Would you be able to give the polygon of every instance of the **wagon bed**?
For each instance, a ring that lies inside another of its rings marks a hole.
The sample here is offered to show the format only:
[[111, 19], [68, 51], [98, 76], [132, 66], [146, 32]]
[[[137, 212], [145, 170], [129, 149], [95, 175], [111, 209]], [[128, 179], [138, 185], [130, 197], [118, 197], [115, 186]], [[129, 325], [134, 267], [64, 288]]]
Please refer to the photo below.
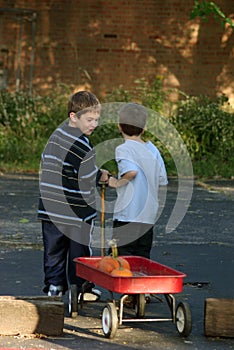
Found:
[[152, 294], [161, 293], [159, 294], [177, 293], [181, 292], [183, 287], [183, 279], [187, 275], [178, 271], [152, 260], [138, 256], [122, 256], [128, 261], [130, 265], [133, 276], [129, 277], [117, 276], [113, 276], [110, 274], [102, 271], [97, 268], [98, 263], [102, 257], [80, 258], [73, 259], [76, 263], [76, 271], [77, 275], [98, 285], [112, 292], [128, 294]]

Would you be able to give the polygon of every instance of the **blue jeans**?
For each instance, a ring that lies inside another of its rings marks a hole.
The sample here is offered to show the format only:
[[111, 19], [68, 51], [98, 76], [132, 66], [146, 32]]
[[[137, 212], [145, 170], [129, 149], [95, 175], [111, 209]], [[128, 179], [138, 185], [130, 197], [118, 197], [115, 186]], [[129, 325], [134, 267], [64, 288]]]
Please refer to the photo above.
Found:
[[[90, 224], [84, 223], [81, 228], [58, 224], [58, 225], [48, 221], [42, 221], [42, 228], [44, 248], [44, 280], [45, 286], [43, 290], [47, 294], [50, 284], [63, 286], [63, 293], [68, 289], [68, 283], [77, 285], [79, 290], [85, 281], [85, 280], [76, 275], [76, 264], [72, 259], [79, 257], [91, 257], [90, 240], [91, 228]], [[82, 243], [78, 242], [81, 240], [76, 241], [80, 234], [86, 238], [82, 240]]]

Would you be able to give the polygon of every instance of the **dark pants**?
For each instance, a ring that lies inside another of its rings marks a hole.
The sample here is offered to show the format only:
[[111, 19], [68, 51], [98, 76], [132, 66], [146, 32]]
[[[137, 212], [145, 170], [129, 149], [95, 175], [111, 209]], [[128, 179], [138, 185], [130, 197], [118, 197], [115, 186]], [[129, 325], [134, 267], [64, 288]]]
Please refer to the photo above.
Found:
[[132, 255], [145, 257], [150, 259], [150, 253], [152, 245], [153, 237], [153, 225], [149, 224], [129, 222], [124, 222], [115, 220], [113, 223], [113, 239], [116, 239], [118, 248], [119, 255]]
[[[85, 280], [76, 275], [76, 264], [72, 259], [79, 257], [90, 257], [91, 253], [90, 244], [90, 230], [91, 226], [87, 224], [84, 225], [83, 230], [75, 227], [62, 225], [56, 225], [51, 222], [42, 221], [42, 228], [44, 247], [44, 274], [45, 276], [44, 281], [45, 285], [44, 292], [48, 292], [49, 286], [50, 284], [63, 286], [64, 292], [68, 289], [68, 283], [77, 285], [79, 290], [85, 281]], [[82, 234], [86, 236], [85, 244], [82, 244], [70, 238], [78, 236], [77, 231], [83, 231]]]

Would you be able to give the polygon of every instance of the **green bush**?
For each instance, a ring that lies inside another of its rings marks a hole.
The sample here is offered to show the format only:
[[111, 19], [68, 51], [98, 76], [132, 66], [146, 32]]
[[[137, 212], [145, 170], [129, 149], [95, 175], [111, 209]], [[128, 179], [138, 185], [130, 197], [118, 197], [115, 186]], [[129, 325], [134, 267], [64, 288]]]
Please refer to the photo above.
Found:
[[[41, 154], [50, 135], [55, 129], [67, 116], [67, 102], [73, 88], [65, 86], [60, 86], [45, 96], [29, 96], [26, 92], [12, 93], [0, 91], [0, 171], [37, 171], [39, 167]], [[213, 100], [205, 96], [196, 97], [180, 94], [186, 97], [167, 110], [174, 111], [167, 118], [181, 136], [186, 145], [192, 161], [195, 175], [202, 176], [213, 176], [220, 175], [224, 177], [233, 177], [233, 170], [234, 130], [233, 126], [234, 114], [224, 109], [224, 105], [228, 101], [224, 95]], [[150, 140], [157, 145], [162, 154], [166, 164], [168, 175], [177, 175], [175, 165], [169, 150], [171, 145], [165, 145], [156, 138], [156, 134], [164, 135], [167, 131], [165, 122], [159, 123], [158, 113], [166, 115], [163, 111], [169, 106], [168, 91], [164, 91], [162, 77], [157, 77], [151, 85], [143, 79], [137, 79], [133, 90], [127, 90], [122, 87], [113, 90], [102, 103], [110, 102], [124, 102], [135, 101], [154, 111], [149, 119], [152, 133], [145, 131], [144, 140]], [[100, 124], [91, 137], [91, 142], [95, 146], [104, 141], [119, 138], [119, 131], [116, 124], [116, 116], [115, 105], [112, 103], [113, 108], [107, 112], [109, 124]], [[103, 165], [114, 174], [117, 170], [115, 162], [110, 160], [106, 161], [108, 152], [108, 146], [103, 155]], [[168, 135], [168, 142], [170, 142], [170, 135]]]
[[54, 130], [66, 117], [67, 109], [66, 110], [67, 97], [60, 93], [44, 96], [45, 97], [37, 96], [33, 97], [24, 92], [12, 93], [2, 91], [0, 94], [0, 169], [4, 171], [37, 170], [39, 167], [41, 154], [50, 135]]
[[223, 96], [218, 97], [214, 100], [206, 96], [194, 97], [189, 96], [184, 100], [179, 102], [175, 113], [170, 119], [183, 139], [188, 149], [189, 153], [194, 165], [195, 173], [201, 176], [205, 174], [209, 176], [220, 175], [228, 177], [233, 175], [233, 167], [230, 166], [233, 158], [234, 144], [234, 130], [233, 126], [234, 122], [234, 113], [229, 113], [224, 110], [224, 105], [227, 101], [227, 97]]
[[134, 102], [139, 103], [150, 109], [157, 112], [164, 113], [165, 102], [167, 99], [167, 92], [163, 88], [163, 76], [157, 76], [151, 85], [145, 78], [139, 78], [134, 81], [134, 88], [131, 90], [124, 89], [122, 85], [118, 88], [113, 89], [105, 98], [105, 102]]

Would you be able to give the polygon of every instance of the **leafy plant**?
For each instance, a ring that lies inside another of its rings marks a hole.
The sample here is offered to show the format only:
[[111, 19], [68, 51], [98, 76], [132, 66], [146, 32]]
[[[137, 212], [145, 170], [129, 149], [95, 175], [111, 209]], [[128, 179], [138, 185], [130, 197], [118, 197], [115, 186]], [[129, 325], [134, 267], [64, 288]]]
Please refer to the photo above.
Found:
[[221, 21], [221, 25], [222, 23], [223, 27], [225, 23], [227, 23], [233, 28], [234, 28], [234, 24], [233, 20], [225, 15], [221, 10], [214, 2], [210, 1], [202, 0], [204, 1], [195, 0], [193, 10], [191, 11], [190, 18], [193, 19], [197, 17], [201, 17], [205, 22], [211, 13], [212, 14], [213, 14], [215, 19]]
[[164, 107], [167, 96], [166, 92], [163, 88], [163, 77], [161, 76], [157, 76], [151, 85], [150, 83], [143, 78], [142, 79], [138, 79], [135, 81], [136, 85], [136, 93], [142, 105], [146, 106], [148, 108], [158, 112], [163, 113], [163, 107]]
[[[233, 128], [234, 118], [234, 114], [225, 112], [222, 108], [227, 99], [226, 97], [222, 95], [213, 100], [206, 96], [194, 97], [187, 96], [185, 100], [179, 102], [177, 108], [176, 113], [172, 116], [170, 120], [182, 137], [188, 149], [193, 162], [203, 164], [203, 169], [206, 163], [208, 167], [211, 168], [211, 163], [206, 161], [211, 159], [220, 165], [230, 161], [233, 157], [234, 145], [234, 132]], [[217, 175], [217, 170], [219, 171], [219, 175], [225, 176], [223, 171], [218, 167], [212, 166], [213, 175]]]
[[126, 89], [121, 85], [119, 87], [114, 89], [105, 96], [105, 98], [104, 102], [108, 103], [109, 102], [128, 102], [132, 101], [133, 97], [132, 92]]
[[[58, 125], [66, 119], [67, 115], [66, 104], [72, 90], [65, 86], [60, 86], [45, 96], [30, 96], [25, 92], [16, 93], [0, 92], [0, 171], [38, 171], [41, 153], [49, 137]], [[233, 127], [234, 117], [233, 110], [223, 109], [228, 100], [224, 95], [213, 100], [206, 96], [191, 96], [181, 93], [182, 99], [174, 105], [168, 118], [185, 142], [192, 160], [195, 175], [202, 176], [211, 176], [220, 175], [226, 177], [233, 177], [233, 170], [234, 132]], [[110, 102], [111, 108], [105, 111], [107, 123], [102, 123], [101, 117], [100, 125], [91, 136], [91, 142], [95, 146], [105, 142], [100, 160], [101, 166], [115, 174], [117, 169], [113, 154], [110, 158], [108, 143], [114, 140], [121, 142], [116, 120], [116, 111], [119, 105], [117, 100], [121, 102], [135, 101], [152, 110], [149, 120], [151, 132], [146, 131], [143, 137], [145, 141], [150, 140], [158, 147], [162, 154], [166, 164], [168, 175], [176, 175], [176, 169], [167, 143], [163, 144], [155, 135], [166, 136], [165, 123], [155, 116], [160, 116], [168, 102], [167, 95], [168, 91], [164, 91], [162, 78], [158, 77], [151, 85], [143, 79], [137, 79], [135, 83], [135, 89], [131, 91], [126, 90], [121, 87], [112, 91], [104, 102]], [[167, 141], [170, 142], [170, 134]]]
[[3, 170], [9, 167], [13, 169], [38, 168], [39, 166], [41, 153], [50, 135], [54, 130], [67, 116], [65, 98], [67, 99], [64, 94], [60, 95], [60, 93], [46, 96], [31, 96], [25, 92], [21, 92], [13, 93], [2, 91], [0, 95], [0, 166]]
[[130, 90], [124, 89], [122, 85], [118, 88], [113, 89], [113, 91], [107, 94], [104, 102], [132, 102], [134, 101], [143, 105], [148, 108], [158, 112], [163, 112], [163, 108], [165, 104], [165, 101], [167, 97], [167, 92], [163, 88], [163, 76], [157, 76], [151, 84], [144, 78], [139, 78], [134, 81], [134, 87]]

